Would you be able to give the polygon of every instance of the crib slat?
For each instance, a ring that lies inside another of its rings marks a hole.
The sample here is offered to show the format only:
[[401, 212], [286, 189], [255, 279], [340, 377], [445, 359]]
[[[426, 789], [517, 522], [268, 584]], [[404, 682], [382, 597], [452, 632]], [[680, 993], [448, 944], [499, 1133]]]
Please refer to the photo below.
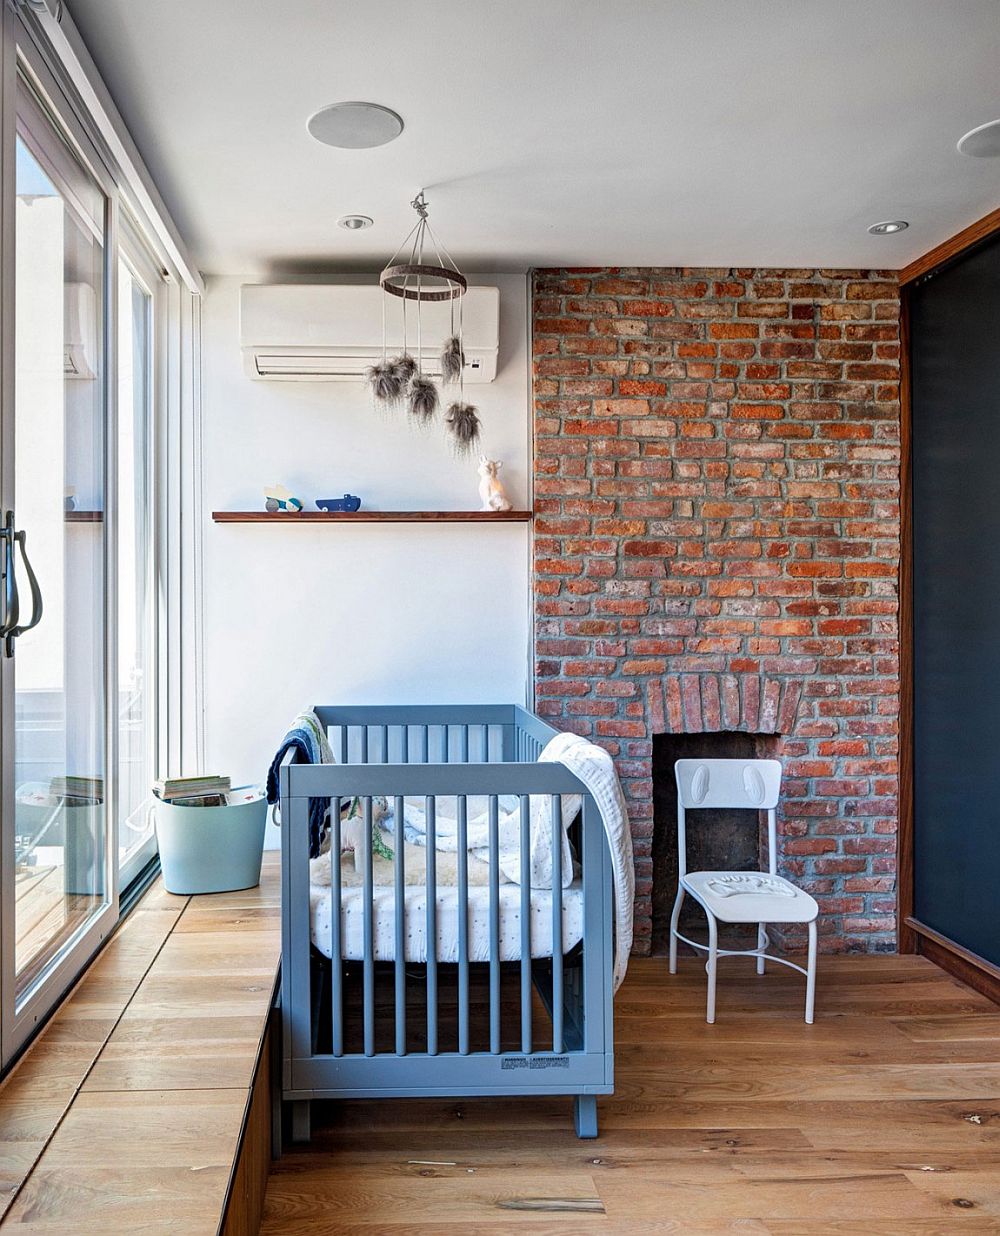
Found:
[[341, 849], [341, 798], [332, 798], [331, 803], [331, 917], [330, 928], [332, 1055], [343, 1056], [343, 1027], [341, 911], [342, 906], [340, 853]]
[[531, 892], [530, 879], [530, 807], [528, 795], [520, 795], [520, 926], [521, 958], [520, 969], [521, 1027], [522, 1053], [529, 1054], [532, 1049], [531, 988], [530, 909]]
[[360, 740], [360, 762], [366, 766], [369, 762], [369, 726], [366, 724], [360, 727], [361, 731]]
[[442, 726], [442, 739], [441, 762], [446, 764], [450, 762], [450, 727], [447, 723]]
[[499, 1054], [501, 1049], [500, 1028], [500, 981], [499, 926], [499, 803], [497, 795], [489, 795], [489, 876], [490, 882], [489, 905], [489, 927], [490, 949], [489, 955], [490, 975], [490, 1050], [492, 1054]]
[[602, 1022], [606, 1015], [605, 1001], [606, 997], [600, 979], [611, 965], [610, 954], [606, 954], [602, 965], [601, 954], [602, 947], [607, 950], [609, 942], [602, 940], [604, 925], [603, 899], [607, 896], [603, 883], [607, 870], [603, 847], [603, 828], [599, 811], [593, 797], [588, 793], [583, 796], [583, 818], [580, 836], [584, 894], [584, 945], [582, 1014], [583, 1018], [583, 1050], [590, 1051], [595, 1038], [600, 1039]]
[[407, 970], [405, 966], [405, 949], [407, 943], [407, 873], [405, 869], [405, 855], [403, 845], [403, 798], [398, 795], [393, 798], [392, 814], [396, 827], [393, 840], [393, 859], [396, 866], [396, 900], [393, 907], [396, 912], [396, 961], [394, 965], [394, 977], [396, 981], [396, 1054], [401, 1057], [407, 1055]]
[[430, 794], [425, 801], [426, 855], [426, 986], [427, 1008], [427, 1055], [437, 1055], [438, 1049], [437, 1004], [438, 1000], [437, 947], [436, 864], [436, 797]]
[[552, 1004], [553, 1052], [560, 1055], [563, 1050], [563, 979], [562, 916], [562, 795], [551, 795], [552, 843]]
[[459, 963], [458, 976], [458, 1050], [461, 1055], [469, 1054], [469, 962], [468, 939], [468, 849], [467, 796], [461, 795], [458, 799], [458, 879], [457, 895]]
[[374, 993], [373, 916], [373, 856], [372, 833], [372, 796], [364, 796], [363, 803], [364, 904], [363, 909], [364, 943], [363, 958], [363, 1001], [364, 1055], [374, 1056], [374, 1028], [375, 1024]]
[[404, 764], [409, 764], [409, 727], [405, 723], [399, 726], [401, 741], [400, 762]]
[[388, 726], [383, 724], [379, 727], [380, 737], [380, 759], [382, 763], [389, 763], [388, 740]]
[[429, 748], [428, 727], [426, 724], [419, 727], [419, 762], [423, 764], [428, 764]]
[[459, 758], [461, 763], [465, 764], [469, 762], [469, 728], [468, 724], [464, 724], [460, 727], [459, 736], [460, 743], [459, 750]]
[[343, 765], [348, 764], [348, 746], [349, 734], [347, 725], [340, 725], [340, 751], [339, 762]]

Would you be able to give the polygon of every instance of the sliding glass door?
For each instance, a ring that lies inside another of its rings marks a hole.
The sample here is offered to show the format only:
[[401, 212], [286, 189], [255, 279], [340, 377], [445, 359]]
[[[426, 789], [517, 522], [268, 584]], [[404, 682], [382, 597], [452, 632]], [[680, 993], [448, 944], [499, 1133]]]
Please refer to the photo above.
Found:
[[69, 155], [50, 126], [24, 98], [16, 145], [16, 210], [14, 493], [3, 527], [6, 583], [5, 648], [15, 695], [14, 770], [15, 814], [15, 973], [20, 995], [73, 938], [108, 904], [108, 818], [105, 728], [105, 426], [103, 319], [106, 298], [105, 267], [107, 202], [100, 188]]
[[113, 335], [107, 328], [115, 304], [111, 192], [96, 155], [66, 130], [36, 82], [18, 72], [13, 132], [5, 135], [5, 241], [2, 264], [5, 298], [4, 361], [9, 368], [0, 420], [3, 484], [0, 505], [0, 664], [3, 734], [2, 967], [3, 1055], [9, 1058], [114, 924], [117, 913], [116, 729], [108, 706], [115, 693], [114, 530], [106, 515], [113, 510]]

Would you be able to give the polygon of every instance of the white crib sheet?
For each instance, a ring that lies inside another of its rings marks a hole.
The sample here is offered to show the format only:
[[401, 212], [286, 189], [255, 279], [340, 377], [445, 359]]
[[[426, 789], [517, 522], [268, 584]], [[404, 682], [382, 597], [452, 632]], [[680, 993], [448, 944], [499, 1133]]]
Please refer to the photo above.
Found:
[[[405, 961], [419, 963], [427, 960], [426, 893], [425, 885], [408, 885], [405, 890]], [[374, 959], [387, 962], [395, 959], [395, 895], [393, 886], [376, 885], [373, 893]], [[344, 886], [341, 891], [342, 958], [361, 961], [364, 955], [364, 926], [363, 889]], [[512, 961], [521, 959], [520, 886], [502, 883], [499, 888], [500, 960]], [[459, 961], [457, 887], [437, 886], [437, 959], [441, 962]], [[469, 917], [468, 940], [470, 961], [488, 961], [490, 952], [489, 887], [471, 884], [468, 889]], [[531, 956], [538, 959], [552, 955], [552, 890], [534, 888], [531, 895]], [[312, 944], [330, 958], [331, 887], [313, 884], [310, 891]], [[583, 898], [580, 880], [562, 890], [563, 951], [567, 952], [583, 938]]]

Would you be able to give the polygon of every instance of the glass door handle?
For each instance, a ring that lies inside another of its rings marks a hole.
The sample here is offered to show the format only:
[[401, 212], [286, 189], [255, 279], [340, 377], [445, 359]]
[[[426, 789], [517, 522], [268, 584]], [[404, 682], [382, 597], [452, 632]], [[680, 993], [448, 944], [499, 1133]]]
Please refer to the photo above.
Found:
[[[4, 541], [4, 622], [0, 635], [4, 642], [3, 654], [11, 658], [14, 654], [14, 639], [37, 626], [43, 615], [43, 602], [40, 588], [26, 551], [26, 534], [24, 530], [16, 531], [14, 525], [14, 513], [8, 510], [1, 533]], [[15, 543], [19, 543], [28, 580], [32, 606], [31, 619], [27, 624], [19, 625], [19, 597], [16, 579]]]
[[13, 512], [7, 512], [0, 534], [3, 541], [3, 622], [0, 628], [0, 638], [4, 638], [19, 622], [19, 600], [15, 572], [15, 537]]

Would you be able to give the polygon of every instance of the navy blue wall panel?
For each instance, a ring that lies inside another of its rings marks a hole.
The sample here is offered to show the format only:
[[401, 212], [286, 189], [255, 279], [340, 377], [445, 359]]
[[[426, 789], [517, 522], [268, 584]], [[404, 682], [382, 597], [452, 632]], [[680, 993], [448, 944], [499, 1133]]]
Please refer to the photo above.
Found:
[[910, 292], [912, 420], [914, 668], [914, 914], [922, 922], [995, 963], [1000, 963], [1000, 240], [961, 259]]

